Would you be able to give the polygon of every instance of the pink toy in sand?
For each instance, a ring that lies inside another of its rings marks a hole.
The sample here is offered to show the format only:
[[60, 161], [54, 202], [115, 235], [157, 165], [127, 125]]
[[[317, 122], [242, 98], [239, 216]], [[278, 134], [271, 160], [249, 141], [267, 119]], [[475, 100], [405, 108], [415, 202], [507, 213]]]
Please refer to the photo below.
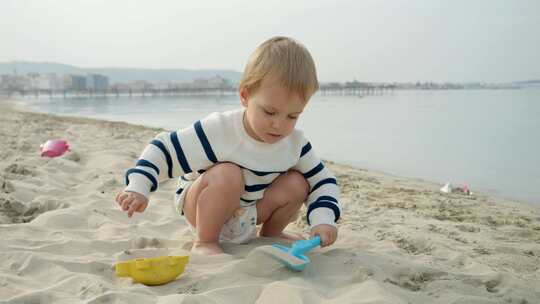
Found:
[[55, 139], [53, 140], [49, 140], [44, 143], [45, 144], [40, 145], [41, 154], [42, 158], [43, 156], [50, 157], [57, 157], [62, 155], [67, 151], [69, 151], [69, 144], [64, 140], [59, 139]]

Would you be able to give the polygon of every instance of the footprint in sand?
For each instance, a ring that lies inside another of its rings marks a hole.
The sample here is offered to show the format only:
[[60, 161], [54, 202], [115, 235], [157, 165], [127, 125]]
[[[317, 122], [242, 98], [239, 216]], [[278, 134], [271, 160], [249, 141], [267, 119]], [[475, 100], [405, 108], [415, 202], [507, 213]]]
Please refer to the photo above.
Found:
[[483, 278], [474, 276], [462, 279], [463, 283], [470, 285], [477, 288], [485, 288], [486, 291], [490, 293], [497, 293], [502, 286], [504, 281], [508, 280], [507, 276], [500, 273], [492, 275]]
[[34, 176], [35, 172], [27, 166], [18, 164], [17, 163], [13, 163], [9, 165], [3, 170], [7, 173], [22, 176]]
[[464, 232], [477, 233], [481, 231], [482, 230], [478, 227], [477, 227], [470, 225], [456, 225], [456, 229], [457, 227], [460, 231]]
[[0, 175], [0, 192], [5, 193], [10, 193], [14, 191], [15, 191], [13, 184], [7, 179], [4, 176]]
[[38, 207], [32, 204], [25, 204], [22, 202], [10, 197], [0, 197], [0, 215], [2, 215], [3, 221], [8, 224], [15, 223], [25, 223], [29, 222], [34, 219], [37, 215]]
[[448, 274], [444, 272], [431, 269], [426, 269], [423, 271], [419, 271], [418, 269], [408, 268], [400, 269], [393, 274], [391, 278], [387, 278], [383, 281], [412, 291], [419, 291], [423, 289], [430, 283]]
[[405, 251], [410, 254], [415, 255], [421, 254], [430, 255], [434, 248], [434, 245], [428, 240], [423, 239], [419, 238], [417, 239], [402, 237], [398, 237], [394, 242], [399, 248]]
[[42, 201], [39, 199], [35, 199], [31, 202], [22, 202], [13, 198], [8, 196], [9, 197], [0, 197], [0, 215], [1, 223], [5, 224], [18, 223], [27, 223], [38, 217], [39, 215], [49, 211], [65, 208], [69, 206], [68, 204], [53, 200], [46, 200]]
[[160, 242], [157, 238], [137, 237], [136, 238], [132, 240], [132, 247], [139, 249], [143, 249], [149, 247], [158, 248], [162, 247]]

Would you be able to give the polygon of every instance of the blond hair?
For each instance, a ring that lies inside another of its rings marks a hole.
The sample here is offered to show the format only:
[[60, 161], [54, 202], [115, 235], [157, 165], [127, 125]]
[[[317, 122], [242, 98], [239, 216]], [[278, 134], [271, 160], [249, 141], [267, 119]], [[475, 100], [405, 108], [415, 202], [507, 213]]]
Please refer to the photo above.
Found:
[[240, 82], [239, 87], [247, 90], [248, 94], [254, 93], [260, 86], [264, 78], [268, 76], [273, 77], [290, 92], [297, 93], [302, 99], [306, 101], [318, 90], [319, 86], [317, 78], [315, 64], [309, 52], [303, 45], [291, 38], [278, 36], [270, 39], [262, 43], [251, 55], [245, 68], [243, 76]]

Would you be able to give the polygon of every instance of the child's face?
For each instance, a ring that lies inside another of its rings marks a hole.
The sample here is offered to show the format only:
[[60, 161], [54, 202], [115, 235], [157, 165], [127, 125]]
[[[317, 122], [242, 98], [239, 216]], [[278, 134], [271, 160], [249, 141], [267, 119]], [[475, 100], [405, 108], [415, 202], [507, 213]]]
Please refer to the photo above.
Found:
[[271, 144], [277, 142], [292, 133], [299, 117], [307, 103], [296, 93], [290, 92], [275, 81], [268, 80], [265, 77], [257, 91], [249, 95], [245, 89], [240, 90], [241, 101], [246, 109], [244, 120], [244, 125], [248, 134], [256, 140]]

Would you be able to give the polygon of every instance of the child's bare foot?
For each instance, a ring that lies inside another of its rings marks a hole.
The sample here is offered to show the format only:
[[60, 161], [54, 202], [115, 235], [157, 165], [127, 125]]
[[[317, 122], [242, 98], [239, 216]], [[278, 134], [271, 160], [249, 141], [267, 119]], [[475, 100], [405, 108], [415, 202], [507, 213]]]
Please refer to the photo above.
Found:
[[220, 247], [218, 243], [211, 243], [196, 241], [195, 240], [191, 249], [192, 252], [205, 255], [214, 255], [223, 253], [223, 251], [221, 247]]

